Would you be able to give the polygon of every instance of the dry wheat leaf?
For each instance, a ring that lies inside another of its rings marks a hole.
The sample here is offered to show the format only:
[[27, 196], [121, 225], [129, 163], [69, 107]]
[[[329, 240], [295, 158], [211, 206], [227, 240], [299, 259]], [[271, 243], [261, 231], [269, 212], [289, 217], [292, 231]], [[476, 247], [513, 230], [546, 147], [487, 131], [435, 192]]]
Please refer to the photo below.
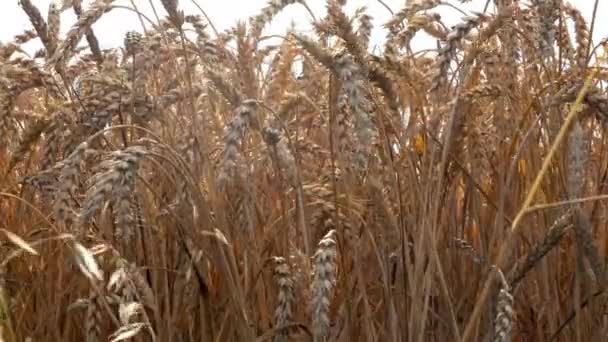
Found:
[[147, 324], [144, 323], [134, 323], [122, 327], [110, 336], [110, 342], [115, 342], [125, 340], [130, 338], [138, 334], [142, 328]]
[[225, 236], [221, 231], [216, 228], [215, 228], [214, 232], [204, 231], [201, 232], [202, 235], [211, 237], [215, 238], [220, 242], [227, 246], [230, 246], [230, 244]]
[[95, 279], [103, 282], [103, 271], [99, 267], [92, 253], [87, 249], [79, 243], [75, 242], [74, 244], [75, 246], [77, 263], [84, 274], [91, 280]]
[[124, 269], [125, 268], [120, 268], [111, 274], [111, 275], [107, 285], [107, 289], [110, 291], [114, 288], [120, 288], [126, 279], [127, 277], [126, 273]]
[[68, 312], [76, 309], [81, 309], [86, 308], [90, 305], [90, 301], [89, 299], [81, 298], [79, 299], [78, 299], [74, 302], [70, 304], [67, 308], [67, 310]]
[[5, 229], [1, 229], [6, 235], [9, 240], [16, 245], [21, 248], [34, 255], [39, 255], [39, 253], [25, 241], [22, 238], [15, 234]]
[[121, 303], [119, 309], [119, 317], [122, 324], [129, 324], [129, 322], [130, 318], [137, 314], [139, 312], [143, 309], [143, 307], [140, 303], [134, 302], [131, 302], [127, 303]]
[[97, 255], [101, 254], [109, 250], [110, 250], [109, 246], [105, 244], [99, 244], [90, 248], [91, 253], [96, 256]]

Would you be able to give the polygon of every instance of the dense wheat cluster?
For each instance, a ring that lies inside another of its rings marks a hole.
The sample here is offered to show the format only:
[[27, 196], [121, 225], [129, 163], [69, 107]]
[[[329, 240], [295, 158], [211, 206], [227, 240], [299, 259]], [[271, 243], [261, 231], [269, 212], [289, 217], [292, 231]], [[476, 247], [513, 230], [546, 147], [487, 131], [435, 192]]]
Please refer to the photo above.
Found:
[[[205, 15], [185, 15], [178, 0], [163, 0], [156, 19], [132, 11], [147, 29], [126, 34], [123, 47], [102, 51], [92, 24], [118, 7], [112, 0], [54, 2], [48, 10], [29, 0], [19, 1], [33, 28], [0, 46], [0, 341], [563, 341], [603, 341], [607, 335], [608, 188], [608, 94], [603, 87], [608, 76], [603, 56], [608, 42], [592, 35], [597, 16], [586, 17], [564, 0], [496, 0], [482, 13], [468, 13], [453, 27], [446, 26], [435, 10], [445, 5], [457, 10], [467, 1], [413, 0], [394, 12], [389, 22], [376, 22], [364, 8], [347, 12], [344, 0], [327, 0], [324, 14], [313, 13], [303, 0], [270, 0], [260, 13], [221, 33]], [[265, 28], [286, 6], [298, 6], [313, 24], [314, 33], [289, 31], [270, 40]], [[413, 51], [412, 38], [425, 32], [438, 42], [434, 51]], [[387, 34], [380, 47], [370, 46], [372, 27], [382, 26]], [[64, 35], [59, 30], [64, 13], [75, 12], [78, 20]], [[21, 45], [37, 38], [44, 48], [29, 56]]]

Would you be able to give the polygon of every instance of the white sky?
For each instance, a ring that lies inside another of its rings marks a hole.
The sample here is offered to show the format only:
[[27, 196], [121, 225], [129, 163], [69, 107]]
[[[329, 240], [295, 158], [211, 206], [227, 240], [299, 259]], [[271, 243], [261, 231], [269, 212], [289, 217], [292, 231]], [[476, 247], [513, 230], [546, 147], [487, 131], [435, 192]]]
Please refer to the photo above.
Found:
[[[266, 4], [268, 0], [196, 0], [209, 16], [218, 30], [222, 31], [233, 26], [239, 18], [244, 20], [260, 11]], [[134, 12], [119, 8], [105, 14], [93, 27], [102, 48], [121, 46], [125, 31], [133, 30], [142, 31], [141, 25]], [[18, 0], [0, 0], [0, 41], [5, 42], [31, 27], [29, 20], [18, 4]], [[287, 7], [266, 30], [266, 34], [283, 34], [288, 26], [293, 20], [300, 31], [309, 31], [311, 19], [307, 11], [298, 3]], [[366, 5], [373, 18], [375, 27], [372, 36], [372, 43], [380, 43], [384, 34], [380, 28], [390, 17], [390, 13], [376, 0], [349, 0], [347, 7], [348, 14], [352, 14], [355, 8]], [[599, 0], [598, 19], [595, 24], [594, 44], [602, 38], [608, 36], [608, 22], [604, 13], [608, 13], [608, 0]], [[149, 3], [154, 5], [162, 17], [165, 13], [159, 0], [133, 0], [140, 10], [154, 21], [154, 17]], [[454, 9], [447, 6], [441, 6], [439, 12], [448, 27], [457, 23], [463, 15]], [[587, 19], [589, 25], [594, 3], [594, 0], [570, 0], [569, 2], [577, 7]], [[326, 0], [306, 0], [318, 19], [325, 14]], [[192, 0], [179, 0], [179, 6], [188, 14], [201, 14]], [[71, 9], [62, 14], [62, 29], [65, 33], [76, 19]], [[464, 7], [454, 0], [450, 3], [460, 6], [466, 11], [482, 9], [487, 0], [474, 0]], [[413, 42], [415, 49], [424, 48], [434, 48], [436, 44], [434, 40], [419, 38]], [[401, 9], [407, 0], [383, 0], [394, 11]], [[32, 0], [45, 17], [50, 0]], [[130, 6], [130, 0], [115, 0], [114, 5]], [[29, 45], [26, 49], [31, 52], [41, 46], [36, 42]], [[84, 5], [85, 11], [91, 0], [85, 0]]]

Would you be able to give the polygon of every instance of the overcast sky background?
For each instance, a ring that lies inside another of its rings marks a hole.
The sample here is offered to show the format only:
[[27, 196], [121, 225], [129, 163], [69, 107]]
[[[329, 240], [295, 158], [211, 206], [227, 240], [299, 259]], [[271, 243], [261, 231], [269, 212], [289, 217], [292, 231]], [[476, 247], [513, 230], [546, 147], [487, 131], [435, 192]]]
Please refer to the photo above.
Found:
[[[266, 4], [268, 0], [196, 0], [209, 16], [218, 30], [222, 31], [231, 27], [240, 19], [244, 20], [258, 13]], [[122, 44], [124, 33], [130, 30], [142, 31], [141, 25], [134, 12], [118, 8], [104, 15], [93, 27], [102, 48], [118, 47]], [[14, 36], [32, 27], [30, 22], [16, 0], [0, 0], [0, 41], [4, 42], [12, 40]], [[265, 34], [283, 34], [291, 22], [295, 23], [297, 29], [304, 32], [310, 31], [311, 18], [306, 10], [299, 4], [289, 6], [273, 20], [273, 24], [266, 28]], [[369, 14], [374, 17], [374, 30], [372, 34], [372, 44], [381, 44], [385, 33], [381, 27], [391, 16], [390, 12], [376, 0], [348, 0], [347, 8], [348, 14], [352, 14], [357, 7], [366, 6]], [[608, 22], [604, 13], [608, 13], [608, 0], [599, 0], [598, 20], [596, 20], [593, 40], [595, 44], [602, 38], [608, 36]], [[140, 10], [154, 21], [154, 16], [150, 3], [154, 5], [160, 16], [164, 16], [165, 12], [159, 0], [133, 0]], [[445, 23], [449, 27], [459, 22], [463, 14], [447, 6], [440, 6], [438, 11], [441, 15]], [[573, 0], [568, 1], [578, 8], [590, 24], [590, 19], [593, 12], [594, 0]], [[457, 1], [449, 1], [467, 12], [482, 10], [487, 0], [473, 0], [464, 7]], [[307, 0], [308, 4], [318, 19], [325, 14], [325, 0]], [[75, 16], [70, 9], [62, 13], [62, 32], [66, 33], [75, 21]], [[436, 47], [436, 41], [426, 38], [417, 38], [412, 43], [415, 50]], [[188, 14], [201, 14], [192, 0], [181, 0], [178, 5]], [[406, 0], [383, 0], [394, 11], [404, 8]], [[31, 0], [45, 16], [51, 0]], [[38, 41], [26, 45], [26, 51], [34, 51], [41, 46]], [[116, 0], [114, 5], [131, 6], [130, 0]], [[85, 10], [91, 1], [84, 0]]]

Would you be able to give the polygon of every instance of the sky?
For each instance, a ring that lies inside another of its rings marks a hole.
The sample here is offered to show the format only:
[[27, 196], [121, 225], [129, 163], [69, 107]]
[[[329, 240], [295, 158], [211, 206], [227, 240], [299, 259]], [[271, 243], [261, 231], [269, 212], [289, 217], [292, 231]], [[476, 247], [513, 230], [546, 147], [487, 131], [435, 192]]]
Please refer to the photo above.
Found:
[[[220, 32], [233, 26], [238, 20], [244, 20], [258, 13], [266, 4], [268, 0], [179, 0], [179, 6], [187, 14], [201, 14], [194, 1], [205, 11]], [[142, 31], [141, 24], [134, 13], [126, 9], [116, 8], [102, 17], [93, 27], [102, 48], [118, 47], [122, 44], [124, 33], [130, 30]], [[0, 42], [11, 41], [14, 36], [32, 27], [28, 18], [18, 4], [19, 0], [0, 0]], [[283, 34], [292, 21], [300, 32], [310, 32], [311, 17], [300, 4], [294, 4], [289, 6], [275, 18], [270, 26], [266, 28], [264, 34]], [[378, 0], [349, 0], [346, 7], [348, 14], [352, 14], [357, 7], [366, 6], [370, 15], [374, 18], [374, 27], [371, 40], [372, 44], [381, 44], [384, 33], [381, 27], [392, 15]], [[165, 12], [159, 0], [116, 0], [113, 4], [131, 7], [131, 1], [145, 14], [153, 20], [154, 16], [150, 3], [154, 5], [160, 16], [164, 16]], [[608, 0], [599, 0], [598, 17], [605, 20], [596, 20], [594, 34], [595, 44], [602, 38], [608, 36], [608, 22], [602, 13], [608, 13]], [[463, 14], [448, 6], [440, 6], [438, 12], [448, 27], [458, 23]], [[593, 10], [594, 0], [570, 0], [568, 1], [579, 9], [589, 23]], [[465, 11], [481, 11], [487, 0], [472, 0], [464, 7], [459, 1], [451, 0], [450, 3], [457, 5]], [[324, 16], [326, 0], [307, 0], [307, 3], [317, 18]], [[412, 43], [415, 50], [436, 47], [436, 41], [423, 37], [415, 39]], [[62, 32], [66, 33], [75, 21], [75, 15], [69, 10], [62, 14]], [[382, 0], [395, 12], [405, 6], [406, 0]], [[45, 17], [48, 7], [52, 0], [30, 0], [38, 7]], [[34, 51], [41, 46], [39, 42], [31, 42], [25, 47], [27, 51]], [[91, 1], [84, 0], [85, 10]]]

